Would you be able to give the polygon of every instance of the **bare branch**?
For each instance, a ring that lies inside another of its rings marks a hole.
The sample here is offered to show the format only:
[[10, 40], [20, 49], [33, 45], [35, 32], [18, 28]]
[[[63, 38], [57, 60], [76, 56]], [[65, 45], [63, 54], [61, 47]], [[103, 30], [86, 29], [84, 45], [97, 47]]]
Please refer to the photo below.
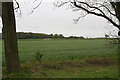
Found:
[[14, 8], [14, 11], [17, 12], [19, 11], [20, 17], [22, 15], [19, 3], [15, 0], [15, 2], [17, 5], [18, 6]]
[[57, 6], [55, 7], [60, 7], [68, 3], [69, 3], [69, 1], [65, 2], [60, 1], [62, 2], [58, 1], [56, 2], [54, 2], [53, 5]]
[[[105, 8], [111, 15], [116, 16], [114, 13], [112, 13], [110, 9], [106, 6], [105, 5], [104, 3], [100, 4], [102, 3], [95, 3], [101, 5], [101, 7]], [[107, 3], [106, 1], [105, 3]]]
[[76, 1], [79, 3], [84, 4], [90, 8], [93, 8], [99, 11], [104, 15], [106, 14], [99, 8], [101, 7], [97, 7], [91, 6], [85, 2]]
[[80, 8], [85, 11], [89, 14], [93, 14], [97, 16], [103, 17], [109, 21], [115, 26], [120, 29], [120, 26], [117, 24], [111, 19], [105, 15], [98, 13], [89, 11], [89, 10], [79, 5], [77, 5], [76, 1], [73, 2], [74, 6], [75, 6], [79, 8]]
[[[42, 1], [43, 0], [40, 0], [39, 4], [37, 6], [33, 7], [32, 11], [28, 14], [32, 14], [34, 11], [36, 9], [41, 5]], [[34, 0], [34, 2], [36, 1], [38, 0]]]
[[20, 8], [19, 3], [15, 0], [15, 2], [17, 5], [17, 7], [13, 10], [18, 10]]

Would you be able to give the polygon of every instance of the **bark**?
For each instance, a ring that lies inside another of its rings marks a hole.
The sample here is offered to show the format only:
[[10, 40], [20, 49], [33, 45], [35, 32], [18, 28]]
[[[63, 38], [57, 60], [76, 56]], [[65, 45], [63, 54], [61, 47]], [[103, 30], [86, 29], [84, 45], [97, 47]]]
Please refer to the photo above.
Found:
[[18, 50], [18, 45], [16, 35], [16, 29], [15, 16], [14, 11], [13, 2], [3, 2], [2, 5], [2, 14], [3, 28], [3, 32], [4, 46], [5, 55], [6, 67], [7, 71], [11, 73], [12, 72], [19, 72], [21, 68], [19, 57]]
[[119, 30], [118, 34], [120, 37], [120, 2], [117, 2], [116, 5], [116, 13], [117, 13], [116, 17], [118, 18], [119, 22]]

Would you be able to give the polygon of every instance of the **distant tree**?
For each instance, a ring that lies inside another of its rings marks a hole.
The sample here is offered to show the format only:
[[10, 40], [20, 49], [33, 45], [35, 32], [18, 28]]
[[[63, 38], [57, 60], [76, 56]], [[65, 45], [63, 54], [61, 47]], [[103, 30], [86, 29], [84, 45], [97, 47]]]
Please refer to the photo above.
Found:
[[53, 38], [53, 34], [50, 34], [50, 37]]
[[63, 34], [59, 34], [59, 38], [64, 38]]
[[107, 34], [105, 34], [105, 38], [109, 38], [109, 35]]
[[80, 39], [84, 39], [84, 37], [82, 36], [80, 36]]
[[63, 38], [65, 37], [61, 34], [54, 34], [56, 35], [50, 34], [38, 33], [34, 33], [28, 32], [30, 33], [22, 32], [18, 32], [17, 34], [17, 38], [20, 39], [37, 39], [50, 38]]
[[54, 38], [58, 38], [59, 36], [60, 35], [56, 34], [55, 33]]
[[74, 36], [70, 36], [67, 38], [74, 38]]
[[67, 38], [79, 39], [84, 39], [84, 37], [82, 36], [79, 37], [75, 36], [70, 36]]

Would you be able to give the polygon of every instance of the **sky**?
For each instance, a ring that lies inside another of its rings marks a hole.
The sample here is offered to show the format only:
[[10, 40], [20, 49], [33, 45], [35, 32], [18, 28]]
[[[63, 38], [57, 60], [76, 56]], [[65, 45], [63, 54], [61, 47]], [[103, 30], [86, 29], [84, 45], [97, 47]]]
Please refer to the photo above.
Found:
[[68, 36], [76, 36], [93, 37], [104, 37], [105, 34], [110, 32], [111, 29], [114, 30], [118, 30], [117, 29], [113, 27], [109, 30], [107, 21], [103, 18], [98, 17], [93, 15], [88, 15], [80, 20], [79, 21], [77, 24], [74, 24], [73, 18], [74, 19], [78, 18], [80, 14], [79, 12], [75, 12], [70, 9], [66, 9], [68, 8], [68, 5], [63, 6], [59, 8], [55, 7], [53, 4], [54, 0], [43, 0], [40, 6], [36, 9], [34, 11], [32, 14], [29, 14], [32, 8], [37, 5], [37, 1], [36, 3], [29, 2], [28, 4], [27, 0], [24, 2], [19, 2], [22, 15], [19, 15], [19, 12], [15, 13], [16, 15], [17, 32], [26, 32], [41, 33], [52, 34], [50, 33], [57, 34], [62, 34], [67, 37]]

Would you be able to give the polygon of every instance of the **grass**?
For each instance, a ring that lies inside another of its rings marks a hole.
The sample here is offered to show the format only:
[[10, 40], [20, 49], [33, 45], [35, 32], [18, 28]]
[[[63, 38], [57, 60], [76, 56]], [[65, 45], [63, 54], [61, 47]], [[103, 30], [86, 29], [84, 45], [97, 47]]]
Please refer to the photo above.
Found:
[[[77, 40], [79, 39], [73, 40], [68, 40], [62, 39], [64, 40], [59, 39], [53, 40], [48, 40], [30, 39], [27, 39], [23, 40], [18, 40], [19, 46], [19, 50], [20, 58], [22, 65], [23, 68], [21, 72], [13, 74], [8, 74], [5, 70], [4, 54], [3, 57], [3, 77], [26, 78], [117, 78], [118, 76], [118, 67], [117, 62], [118, 58], [117, 53], [117, 47], [115, 46], [109, 46], [107, 40], [103, 39], [84, 40]], [[41, 64], [38, 63], [34, 56], [37, 50], [38, 51], [43, 55], [42, 59]]]

